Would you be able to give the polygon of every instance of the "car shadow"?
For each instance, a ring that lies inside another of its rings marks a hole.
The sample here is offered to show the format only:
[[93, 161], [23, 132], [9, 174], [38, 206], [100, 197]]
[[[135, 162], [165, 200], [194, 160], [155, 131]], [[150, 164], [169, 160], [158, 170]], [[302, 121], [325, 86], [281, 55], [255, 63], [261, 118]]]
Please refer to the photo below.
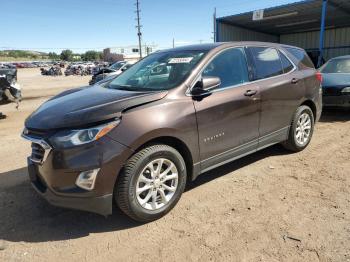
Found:
[[350, 121], [350, 109], [344, 108], [323, 108], [322, 113], [320, 120], [320, 122], [345, 122]]
[[[35, 192], [27, 178], [27, 168], [22, 168], [0, 174], [0, 239], [13, 242], [38, 242], [55, 241], [80, 238], [93, 233], [107, 232], [125, 230], [143, 225], [130, 219], [117, 208], [113, 209], [113, 215], [106, 217], [91, 213], [80, 211], [61, 208], [50, 205]], [[215, 169], [200, 176], [187, 187], [185, 194], [193, 189], [213, 180], [237, 170], [245, 166], [270, 156], [288, 154], [288, 151], [277, 145], [261, 151]]]
[[74, 239], [86, 236], [91, 233], [106, 232], [122, 230], [143, 225], [128, 218], [118, 209], [113, 210], [113, 215], [106, 217], [99, 215], [82, 211], [65, 209], [53, 206], [49, 204], [37, 194], [30, 184], [28, 179], [27, 168], [23, 168], [0, 174], [0, 239], [15, 242], [23, 241], [28, 242], [35, 242], [54, 241], [70, 239]]

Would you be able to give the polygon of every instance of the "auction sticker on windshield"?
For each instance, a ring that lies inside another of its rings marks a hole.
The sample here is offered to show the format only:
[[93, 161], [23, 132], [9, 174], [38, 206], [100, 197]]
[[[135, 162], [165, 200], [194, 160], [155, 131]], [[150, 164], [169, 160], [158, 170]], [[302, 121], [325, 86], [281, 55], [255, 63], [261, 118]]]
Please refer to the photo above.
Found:
[[168, 64], [183, 63], [190, 63], [193, 58], [194, 57], [186, 57], [182, 58], [171, 58], [168, 62]]

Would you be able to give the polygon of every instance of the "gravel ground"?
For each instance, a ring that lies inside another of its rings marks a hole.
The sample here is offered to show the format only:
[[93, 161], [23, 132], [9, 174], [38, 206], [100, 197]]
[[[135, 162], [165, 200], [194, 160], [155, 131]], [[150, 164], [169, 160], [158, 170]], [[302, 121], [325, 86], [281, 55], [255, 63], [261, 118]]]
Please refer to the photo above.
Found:
[[24, 119], [43, 102], [55, 94], [68, 88], [85, 85], [90, 77], [50, 77], [40, 76], [39, 69], [24, 69], [19, 71], [19, 82], [23, 87], [24, 100], [17, 111], [12, 103], [1, 107], [1, 111], [9, 117], [0, 121], [0, 261], [152, 261], [156, 260], [181, 261], [350, 261], [350, 111], [325, 111], [315, 130], [313, 139], [308, 149], [296, 154], [291, 154], [277, 145], [241, 159], [203, 175], [190, 185], [173, 211], [160, 220], [147, 224], [140, 224], [132, 221], [115, 209], [115, 215], [105, 218], [98, 215], [53, 207], [37, 196], [27, 180], [26, 157], [30, 151], [30, 145], [19, 137]]

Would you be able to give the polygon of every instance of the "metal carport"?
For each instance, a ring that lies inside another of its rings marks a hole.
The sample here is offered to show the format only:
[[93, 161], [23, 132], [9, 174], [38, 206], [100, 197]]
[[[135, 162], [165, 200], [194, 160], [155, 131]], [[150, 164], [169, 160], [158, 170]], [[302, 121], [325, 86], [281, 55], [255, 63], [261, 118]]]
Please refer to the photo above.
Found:
[[308, 0], [290, 4], [269, 8], [263, 10], [222, 17], [216, 19], [215, 31], [216, 41], [260, 41], [275, 42], [297, 46], [306, 49], [316, 63], [338, 56], [343, 55], [350, 54], [350, 0]]

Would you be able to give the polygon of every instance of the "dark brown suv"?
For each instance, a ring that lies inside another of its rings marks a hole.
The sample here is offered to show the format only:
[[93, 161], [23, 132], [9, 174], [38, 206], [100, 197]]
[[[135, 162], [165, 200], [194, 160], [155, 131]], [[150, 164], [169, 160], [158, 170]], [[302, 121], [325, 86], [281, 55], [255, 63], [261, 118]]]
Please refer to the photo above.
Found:
[[319, 118], [321, 111], [321, 87], [319, 77], [304, 50], [295, 47], [261, 42], [236, 42], [198, 45], [171, 49], [151, 54], [114, 79], [108, 79], [88, 88], [71, 89], [58, 95], [40, 106], [26, 121], [22, 136], [32, 142], [32, 154], [28, 159], [30, 179], [35, 189], [53, 205], [90, 211], [105, 215], [111, 214], [114, 201], [131, 218], [141, 221], [150, 221], [161, 217], [171, 210], [180, 198], [187, 182], [195, 179], [199, 174], [274, 144], [281, 143], [294, 152], [302, 150], [310, 143], [315, 123]]

